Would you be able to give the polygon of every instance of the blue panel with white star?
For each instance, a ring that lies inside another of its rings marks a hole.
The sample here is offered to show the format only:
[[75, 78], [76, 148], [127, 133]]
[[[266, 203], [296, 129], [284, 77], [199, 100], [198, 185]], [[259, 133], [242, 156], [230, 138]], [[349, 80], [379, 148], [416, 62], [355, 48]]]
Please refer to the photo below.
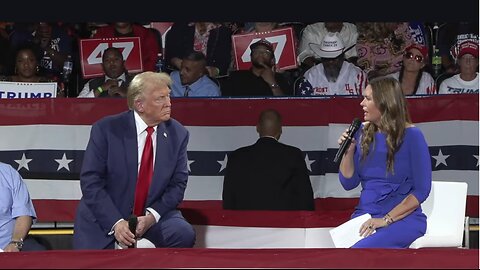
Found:
[[[23, 151], [0, 151], [0, 161], [11, 165], [20, 172], [23, 178], [30, 179], [47, 179], [78, 180], [85, 150], [25, 150]], [[478, 170], [479, 165], [478, 152], [478, 146], [436, 146], [434, 147], [429, 147], [432, 165], [432, 171], [447, 170]], [[189, 175], [200, 176], [224, 176], [225, 170], [228, 159], [229, 151], [188, 151], [188, 161]], [[339, 164], [332, 161], [338, 149], [329, 149], [325, 151], [307, 151], [303, 152], [306, 165], [310, 175], [323, 175], [327, 173], [338, 173], [338, 168]]]

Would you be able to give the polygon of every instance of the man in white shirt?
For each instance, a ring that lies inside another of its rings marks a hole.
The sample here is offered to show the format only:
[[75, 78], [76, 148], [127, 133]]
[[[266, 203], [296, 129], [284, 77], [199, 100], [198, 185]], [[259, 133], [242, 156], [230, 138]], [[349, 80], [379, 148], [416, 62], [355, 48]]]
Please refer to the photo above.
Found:
[[302, 33], [297, 58], [299, 64], [304, 64], [308, 69], [315, 65], [316, 60], [316, 55], [310, 47], [310, 44], [321, 44], [325, 36], [329, 33], [333, 33], [337, 32], [346, 47], [345, 53], [345, 57], [349, 62], [355, 63], [358, 57], [356, 48], [355, 47], [358, 36], [357, 28], [355, 24], [344, 22], [320, 22], [312, 24], [306, 26]]
[[299, 77], [295, 84], [295, 94], [301, 96], [332, 95], [361, 95], [368, 82], [366, 73], [358, 67], [346, 61], [344, 54], [346, 48], [342, 40], [337, 33], [328, 33], [320, 45], [316, 44], [310, 44], [313, 51], [321, 58], [321, 62], [306, 71], [303, 77]]

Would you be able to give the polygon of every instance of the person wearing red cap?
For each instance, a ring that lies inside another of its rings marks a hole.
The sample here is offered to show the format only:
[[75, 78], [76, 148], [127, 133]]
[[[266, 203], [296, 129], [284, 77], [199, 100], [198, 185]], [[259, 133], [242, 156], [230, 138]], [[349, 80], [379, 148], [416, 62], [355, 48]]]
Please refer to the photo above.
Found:
[[265, 39], [260, 39], [250, 45], [250, 56], [252, 65], [250, 69], [246, 70], [240, 70], [232, 71], [226, 79], [220, 83], [223, 96], [282, 96], [292, 92], [290, 84], [283, 74], [276, 71], [275, 51], [272, 43], [271, 43]]
[[479, 57], [479, 50], [478, 39], [476, 40], [466, 40], [458, 45], [458, 53], [456, 57], [456, 63], [459, 67], [460, 73], [444, 80], [441, 84], [439, 90], [439, 94], [444, 94], [479, 93], [479, 79], [478, 75]]
[[428, 73], [423, 70], [428, 62], [428, 49], [422, 45], [413, 43], [404, 50], [403, 62], [400, 70], [388, 76], [395, 78], [400, 82], [402, 90], [405, 95], [417, 95], [436, 94], [436, 89], [434, 78]]

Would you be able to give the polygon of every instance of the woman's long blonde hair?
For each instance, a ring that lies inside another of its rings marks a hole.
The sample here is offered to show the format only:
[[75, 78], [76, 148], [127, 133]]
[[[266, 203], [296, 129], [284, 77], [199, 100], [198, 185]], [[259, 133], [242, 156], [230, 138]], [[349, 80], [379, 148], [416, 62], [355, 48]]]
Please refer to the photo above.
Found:
[[378, 126], [371, 122], [367, 123], [362, 131], [361, 147], [362, 151], [362, 160], [365, 160], [370, 150], [370, 146], [375, 144], [374, 140], [375, 134], [379, 130], [386, 134], [387, 154], [387, 170], [394, 173], [394, 155], [398, 150], [402, 143], [406, 127], [411, 121], [407, 106], [406, 100], [399, 83], [395, 78], [387, 77], [380, 77], [372, 80], [369, 83], [372, 89], [372, 95], [374, 103], [381, 113], [381, 117]]

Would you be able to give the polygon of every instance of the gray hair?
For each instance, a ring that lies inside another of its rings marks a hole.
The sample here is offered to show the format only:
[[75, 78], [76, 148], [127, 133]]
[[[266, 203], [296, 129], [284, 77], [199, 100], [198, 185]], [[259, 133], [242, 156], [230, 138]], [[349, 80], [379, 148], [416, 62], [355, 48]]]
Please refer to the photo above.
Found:
[[166, 73], [161, 72], [159, 73], [148, 71], [141, 73], [137, 74], [132, 80], [129, 85], [127, 93], [127, 97], [128, 107], [133, 110], [135, 101], [142, 98], [147, 85], [158, 85], [158, 87], [166, 87], [171, 88], [172, 82], [170, 76]]

